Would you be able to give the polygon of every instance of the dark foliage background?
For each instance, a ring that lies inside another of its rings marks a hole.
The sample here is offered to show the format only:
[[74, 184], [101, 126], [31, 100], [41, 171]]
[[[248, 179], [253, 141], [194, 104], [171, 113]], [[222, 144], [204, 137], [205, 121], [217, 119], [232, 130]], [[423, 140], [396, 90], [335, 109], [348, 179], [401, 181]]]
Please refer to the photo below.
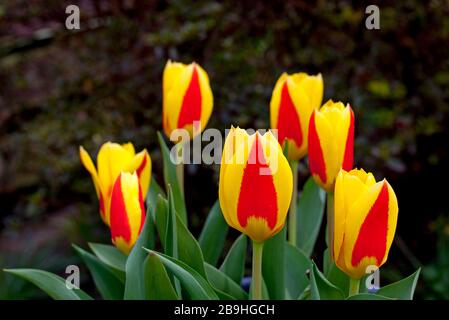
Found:
[[[375, 173], [377, 178], [387, 177], [397, 193], [400, 210], [397, 237], [382, 275], [384, 283], [409, 274], [420, 265], [424, 267], [417, 294], [419, 298], [449, 298], [449, 215], [447, 201], [449, 121], [449, 1], [372, 1], [380, 7], [380, 30], [366, 30], [365, 4], [355, 1], [233, 1], [213, 2], [178, 0], [168, 1], [113, 0], [107, 1], [13, 0], [0, 4], [0, 267], [41, 267], [63, 274], [66, 265], [79, 262], [70, 247], [70, 242], [95, 241], [108, 242], [108, 232], [98, 217], [95, 193], [89, 176], [79, 162], [78, 146], [83, 145], [93, 156], [104, 141], [134, 142], [138, 149], [146, 146], [150, 150], [157, 179], [161, 182], [161, 164], [155, 132], [161, 129], [161, 76], [166, 60], [197, 61], [208, 71], [214, 93], [215, 107], [209, 126], [224, 129], [235, 123], [242, 127], [265, 128], [269, 126], [269, 99], [276, 79], [284, 71], [322, 72], [325, 84], [325, 100], [331, 98], [351, 103], [357, 116], [355, 164]], [[187, 201], [194, 232], [198, 233], [208, 210], [217, 197], [217, 168], [212, 166], [188, 166], [186, 179]], [[42, 297], [38, 291], [21, 281], [0, 273], [0, 298]], [[81, 28], [78, 32], [65, 29], [65, 7], [70, 4], [78, 4], [81, 11]], [[300, 166], [302, 183], [308, 176], [307, 166], [305, 162]], [[314, 256], [321, 257], [323, 244], [319, 243]], [[91, 286], [89, 279], [83, 276], [85, 286]]]

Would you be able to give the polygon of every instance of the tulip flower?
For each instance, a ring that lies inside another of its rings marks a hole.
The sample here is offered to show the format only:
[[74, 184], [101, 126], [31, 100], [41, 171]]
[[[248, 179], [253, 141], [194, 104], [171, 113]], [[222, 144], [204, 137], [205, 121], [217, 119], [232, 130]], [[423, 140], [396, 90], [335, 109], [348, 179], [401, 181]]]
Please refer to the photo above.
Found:
[[323, 95], [323, 82], [321, 74], [312, 76], [302, 72], [290, 75], [283, 73], [278, 80], [273, 90], [272, 97], [270, 103], [270, 121], [271, 127], [278, 130], [278, 140], [284, 148], [287, 143], [288, 157], [291, 162], [291, 166], [293, 175], [293, 194], [290, 207], [288, 229], [288, 239], [291, 244], [296, 245], [296, 208], [297, 196], [298, 174], [297, 175], [298, 161], [307, 154], [309, 120], [312, 112], [320, 107]]
[[128, 143], [121, 145], [116, 143], [108, 142], [101, 146], [97, 158], [97, 167], [96, 169], [91, 158], [84, 148], [81, 146], [79, 151], [81, 160], [86, 169], [91, 175], [100, 204], [100, 214], [104, 222], [109, 226], [110, 224], [110, 202], [113, 184], [122, 171], [131, 172], [136, 171], [140, 182], [143, 197], [145, 198], [149, 187], [151, 176], [151, 159], [146, 149], [136, 154], [132, 143]]
[[146, 216], [145, 212], [141, 185], [137, 173], [122, 172], [117, 178], [112, 189], [110, 209], [110, 226], [112, 242], [123, 253], [128, 254], [131, 250], [138, 238], [142, 229]]
[[206, 126], [211, 114], [213, 107], [213, 96], [206, 71], [194, 62], [188, 65], [177, 62], [173, 62], [169, 60], [166, 65], [163, 74], [163, 126], [165, 134], [170, 138], [172, 131], [176, 129], [184, 129], [188, 131], [190, 138], [192, 138], [201, 132]]
[[[348, 172], [341, 169], [336, 180], [334, 199], [334, 230], [333, 255], [336, 265], [352, 279], [356, 280], [366, 275], [367, 267], [372, 266], [380, 267], [386, 262], [390, 248], [394, 238], [398, 215], [398, 205], [395, 193], [390, 185], [385, 179], [377, 182], [371, 173], [367, 173], [362, 169], [355, 169]], [[357, 280], [355, 290], [357, 291]]]
[[290, 160], [299, 160], [306, 155], [308, 142], [309, 119], [313, 111], [317, 109], [321, 106], [323, 95], [323, 82], [321, 74], [312, 76], [302, 72], [290, 75], [283, 73], [278, 80], [274, 88], [270, 104], [270, 127], [278, 130], [278, 139], [282, 146], [288, 143], [288, 156]]
[[312, 175], [317, 183], [328, 192], [332, 192], [335, 183], [335, 179], [340, 169], [351, 170], [353, 165], [354, 121], [354, 114], [349, 104], [345, 107], [342, 102], [334, 102], [330, 100], [318, 110], [314, 111], [310, 119], [309, 127], [308, 144], [309, 167]]
[[314, 111], [310, 118], [309, 131], [309, 165], [312, 175], [317, 183], [328, 192], [332, 192], [335, 182], [336, 177], [341, 168], [345, 170], [351, 170], [353, 165], [354, 145], [354, 114], [349, 104], [345, 106], [340, 102], [334, 102], [330, 99], [318, 110]]
[[262, 135], [258, 132], [249, 136], [246, 131], [239, 128], [232, 128], [225, 142], [220, 170], [219, 193], [219, 199], [224, 218], [229, 225], [247, 235], [253, 240], [253, 296], [256, 300], [261, 298], [261, 265], [263, 242], [280, 231], [284, 225], [292, 194], [293, 179], [291, 170], [279, 144], [270, 131]]

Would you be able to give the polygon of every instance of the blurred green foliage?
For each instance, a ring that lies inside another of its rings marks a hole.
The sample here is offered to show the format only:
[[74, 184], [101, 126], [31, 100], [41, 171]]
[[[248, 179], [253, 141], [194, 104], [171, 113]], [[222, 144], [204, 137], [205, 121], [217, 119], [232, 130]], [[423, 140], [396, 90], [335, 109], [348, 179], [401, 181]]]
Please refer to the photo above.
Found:
[[[449, 51], [449, 4], [447, 0], [419, 1], [384, 1], [380, 4], [380, 30], [366, 30], [365, 25], [365, 4], [354, 1], [327, 2], [292, 1], [257, 2], [233, 1], [214, 2], [178, 0], [168, 1], [98, 1], [16, 0], [0, 3], [0, 248], [4, 248], [11, 234], [20, 235], [20, 241], [34, 241], [33, 227], [47, 224], [49, 216], [65, 216], [63, 212], [74, 210], [75, 216], [96, 215], [81, 226], [86, 230], [78, 232], [91, 242], [107, 238], [108, 234], [97, 218], [97, 203], [90, 177], [79, 163], [78, 146], [83, 145], [93, 156], [104, 141], [134, 142], [137, 149], [147, 146], [153, 159], [154, 171], [159, 180], [161, 174], [160, 155], [157, 147], [156, 131], [161, 130], [161, 74], [167, 59], [199, 62], [209, 73], [215, 101], [214, 111], [209, 126], [224, 129], [233, 124], [243, 127], [268, 128], [270, 92], [282, 71], [323, 73], [326, 97], [351, 103], [357, 117], [355, 164], [375, 173], [377, 178], [387, 177], [397, 192], [400, 207], [398, 236], [403, 242], [391, 256], [385, 274], [409, 274], [413, 269], [410, 262], [430, 264], [423, 272], [425, 283], [418, 288], [421, 297], [448, 297], [447, 274], [447, 246], [448, 234], [431, 227], [448, 217], [447, 189], [439, 186], [438, 181], [448, 181]], [[216, 197], [217, 168], [208, 166], [188, 166], [186, 176], [188, 208], [193, 227], [198, 228]], [[65, 30], [65, 7], [69, 4], [79, 4], [81, 12], [81, 31]], [[67, 246], [58, 250], [70, 260], [73, 254]], [[308, 173], [304, 161], [300, 167], [302, 184]], [[0, 265], [21, 264], [18, 256]], [[42, 251], [50, 244], [42, 243]], [[18, 251], [17, 256], [28, 254]]]

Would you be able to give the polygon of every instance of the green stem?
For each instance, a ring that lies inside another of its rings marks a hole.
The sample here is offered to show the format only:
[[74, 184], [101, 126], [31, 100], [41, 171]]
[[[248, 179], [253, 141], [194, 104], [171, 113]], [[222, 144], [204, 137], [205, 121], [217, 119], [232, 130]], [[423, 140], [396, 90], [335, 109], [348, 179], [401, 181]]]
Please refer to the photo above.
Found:
[[298, 160], [291, 161], [291, 166], [293, 177], [293, 192], [290, 205], [288, 225], [288, 240], [290, 244], [296, 246], [297, 236], [297, 201], [298, 171]]
[[349, 289], [349, 296], [357, 295], [359, 293], [360, 279], [356, 279], [350, 278]]
[[334, 196], [333, 192], [328, 192], [327, 195], [327, 242], [329, 250], [330, 261], [332, 264], [333, 260], [333, 253], [332, 255], [333, 249], [334, 219]]
[[263, 247], [263, 243], [264, 242], [260, 243], [253, 241], [252, 274], [252, 300], [262, 300], [262, 261]]
[[183, 146], [181, 142], [180, 142], [176, 144], [176, 149], [177, 147], [176, 153], [178, 160], [182, 160], [176, 166], [176, 172], [180, 189], [183, 195], [184, 193], [184, 172], [183, 155], [183, 149], [182, 151]]

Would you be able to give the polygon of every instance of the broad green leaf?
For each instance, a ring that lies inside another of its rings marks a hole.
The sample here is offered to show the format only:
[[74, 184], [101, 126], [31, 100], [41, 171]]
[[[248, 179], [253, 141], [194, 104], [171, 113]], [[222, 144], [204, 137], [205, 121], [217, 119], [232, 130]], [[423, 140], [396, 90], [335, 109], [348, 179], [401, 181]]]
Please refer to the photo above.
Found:
[[93, 278], [96, 287], [104, 299], [113, 300], [122, 300], [124, 292], [124, 285], [123, 283], [112, 269], [92, 254], [86, 251], [75, 245], [73, 246], [84, 262], [87, 266]]
[[228, 276], [234, 281], [239, 284], [241, 283], [244, 273], [245, 267], [245, 263], [247, 251], [247, 238], [245, 234], [241, 234], [235, 241], [231, 247], [225, 259], [219, 269]]
[[126, 265], [126, 261], [127, 257], [120, 251], [114, 246], [97, 243], [89, 243], [88, 245], [96, 256], [104, 263], [110, 267], [120, 271], [125, 272]]
[[219, 258], [224, 247], [225, 242], [227, 233], [229, 228], [225, 220], [221, 211], [219, 201], [217, 200], [211, 209], [206, 219], [205, 223], [198, 240], [204, 256], [205, 261], [212, 265], [216, 265]]
[[266, 284], [270, 298], [280, 300], [285, 298], [285, 271], [283, 267], [285, 262], [285, 257], [284, 253], [286, 240], [285, 239], [285, 228], [269, 240], [265, 241], [262, 256], [262, 268], [263, 278]]
[[150, 208], [148, 208], [145, 222], [140, 235], [129, 255], [126, 264], [126, 278], [124, 299], [128, 300], [139, 300], [144, 299], [145, 294], [144, 289], [144, 283], [143, 264], [147, 254], [142, 248], [144, 247], [149, 248], [154, 248], [154, 229], [153, 220], [149, 212]]
[[312, 177], [310, 177], [305, 184], [302, 192], [300, 195], [297, 207], [297, 245], [309, 258], [312, 252], [321, 227], [325, 203], [325, 192], [317, 185]]
[[285, 250], [284, 267], [285, 273], [286, 297], [289, 299], [297, 299], [306, 288], [309, 284], [309, 279], [307, 276], [307, 271], [311, 269], [312, 263], [302, 251], [298, 248], [286, 242], [285, 244]]
[[327, 280], [324, 276], [318, 269], [314, 263], [312, 263], [312, 271], [310, 275], [310, 279], [311, 299], [314, 300], [340, 300], [344, 299], [344, 295], [342, 291], [334, 285]]
[[241, 300], [248, 299], [248, 294], [242, 289], [240, 285], [235, 282], [223, 272], [217, 269], [213, 266], [205, 262], [205, 268], [207, 275], [207, 277], [212, 285], [217, 289], [231, 296], [236, 299]]
[[163, 196], [159, 195], [157, 198], [156, 206], [157, 218], [156, 216], [154, 222], [159, 235], [159, 236], [163, 249], [164, 247], [164, 252], [166, 252], [166, 238], [167, 234], [168, 216], [168, 202]]
[[220, 300], [237, 300], [234, 297], [214, 287], [215, 288], [213, 288], [219, 299]]
[[149, 300], [177, 300], [178, 297], [174, 289], [167, 273], [164, 266], [157, 255], [153, 253], [150, 253], [145, 260], [144, 265], [145, 298]]
[[4, 271], [19, 277], [28, 281], [32, 283], [38, 287], [46, 293], [52, 298], [56, 300], [92, 300], [92, 298], [86, 293], [80, 289], [71, 289], [67, 288], [66, 284], [66, 280], [59, 276], [49, 272], [41, 270], [35, 269], [5, 269]]
[[195, 300], [218, 300], [218, 297], [214, 290], [207, 280], [202, 277], [199, 273], [189, 266], [183, 262], [179, 260], [155, 251], [147, 250], [148, 252], [156, 254], [167, 269], [171, 271], [179, 280], [181, 284], [186, 291], [190, 299]]
[[335, 263], [330, 261], [329, 249], [326, 249], [323, 254], [324, 262], [324, 268], [325, 272], [324, 273], [326, 277], [330, 282], [336, 286], [341, 289], [346, 298], [349, 293], [349, 277], [342, 271], [337, 267]]
[[364, 294], [359, 294], [348, 297], [346, 300], [394, 300], [394, 299], [376, 294], [362, 293]]
[[392, 298], [404, 300], [412, 300], [419, 276], [421, 269], [419, 268], [418, 270], [408, 277], [396, 282], [383, 287], [378, 290], [376, 294]]
[[[262, 300], [269, 300], [270, 298], [266, 283], [265, 282], [263, 278], [262, 281]], [[248, 297], [249, 300], [253, 300], [252, 297], [252, 291], [253, 293], [252, 286], [252, 280], [250, 285]]]
[[168, 194], [168, 186], [170, 185], [172, 189], [173, 195], [175, 202], [175, 207], [177, 212], [180, 216], [183, 223], [187, 225], [187, 216], [184, 197], [182, 190], [179, 184], [178, 178], [176, 172], [176, 166], [171, 160], [170, 156], [170, 152], [160, 132], [158, 132], [158, 138], [161, 149], [163, 160], [163, 173], [167, 192]]
[[146, 207], [152, 209], [148, 211], [152, 214], [153, 221], [156, 220], [155, 214], [156, 216], [157, 212], [156, 209], [155, 211], [157, 200], [159, 195], [164, 196], [165, 196], [165, 192], [157, 182], [154, 175], [152, 175], [152, 176], [149, 188], [146, 199]]

